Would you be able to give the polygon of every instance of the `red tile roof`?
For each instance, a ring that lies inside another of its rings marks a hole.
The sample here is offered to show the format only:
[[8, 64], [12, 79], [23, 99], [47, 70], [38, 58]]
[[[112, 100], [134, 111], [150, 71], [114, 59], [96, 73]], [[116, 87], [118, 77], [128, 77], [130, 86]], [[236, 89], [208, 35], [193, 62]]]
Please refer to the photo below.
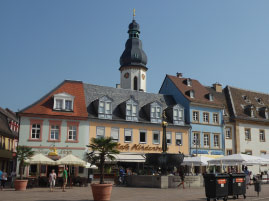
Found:
[[[46, 95], [36, 102], [19, 112], [20, 117], [21, 116], [28, 115], [42, 115], [59, 116], [72, 117], [87, 118], [88, 116], [87, 108], [86, 107], [84, 91], [83, 84], [81, 81], [73, 81], [65, 80], [65, 81], [61, 83], [61, 84]], [[64, 93], [64, 92], [69, 94], [75, 97], [74, 100], [73, 112], [59, 111], [57, 111], [53, 110], [53, 95], [60, 93]]]
[[[252, 91], [244, 89], [242, 89], [230, 86], [227, 86], [227, 87], [229, 91], [230, 97], [233, 107], [234, 114], [236, 118], [243, 118], [251, 120], [257, 120], [268, 121], [268, 119], [267, 119], [263, 116], [261, 111], [266, 108], [269, 109], [269, 94], [264, 93], [260, 92]], [[246, 112], [246, 108], [252, 106], [253, 106], [255, 110], [256, 115], [255, 113], [254, 117], [251, 117], [249, 113]]]
[[[191, 86], [187, 86], [186, 82], [187, 80], [187, 78], [180, 77], [169, 75], [166, 76], [174, 83], [174, 84], [186, 99], [187, 99], [191, 102], [196, 103], [209, 105], [213, 105], [219, 107], [223, 107], [223, 104], [219, 100], [214, 97], [213, 96], [213, 101], [210, 101], [208, 98], [209, 90], [201, 84], [198, 80], [192, 79], [191, 80], [192, 84]], [[190, 98], [189, 94], [187, 93], [191, 90], [193, 90], [195, 94], [194, 98]]]

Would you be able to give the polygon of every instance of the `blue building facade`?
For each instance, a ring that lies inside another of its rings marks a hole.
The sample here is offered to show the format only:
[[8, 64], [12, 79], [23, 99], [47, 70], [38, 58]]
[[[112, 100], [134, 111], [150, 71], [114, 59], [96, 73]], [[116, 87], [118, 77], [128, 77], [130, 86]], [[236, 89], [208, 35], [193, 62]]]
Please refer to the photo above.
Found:
[[175, 76], [167, 75], [160, 89], [159, 93], [173, 96], [177, 103], [181, 104], [185, 109], [185, 119], [186, 123], [191, 125], [191, 129], [189, 135], [189, 139], [190, 155], [196, 154], [200, 155], [209, 155], [213, 156], [218, 155], [224, 155], [225, 151], [225, 141], [223, 127], [224, 122], [223, 119], [223, 107], [222, 103], [217, 100], [207, 89], [196, 80], [188, 78], [184, 78], [179, 75]]

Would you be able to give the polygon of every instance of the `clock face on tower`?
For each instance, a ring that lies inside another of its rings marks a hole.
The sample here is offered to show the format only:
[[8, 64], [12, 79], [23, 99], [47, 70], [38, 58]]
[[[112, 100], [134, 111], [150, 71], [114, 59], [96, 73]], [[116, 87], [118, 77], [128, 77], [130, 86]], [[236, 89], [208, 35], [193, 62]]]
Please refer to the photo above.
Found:
[[142, 78], [144, 81], [145, 77], [145, 74], [142, 74]]
[[128, 72], [124, 74], [124, 76], [126, 79], [129, 78], [129, 73]]

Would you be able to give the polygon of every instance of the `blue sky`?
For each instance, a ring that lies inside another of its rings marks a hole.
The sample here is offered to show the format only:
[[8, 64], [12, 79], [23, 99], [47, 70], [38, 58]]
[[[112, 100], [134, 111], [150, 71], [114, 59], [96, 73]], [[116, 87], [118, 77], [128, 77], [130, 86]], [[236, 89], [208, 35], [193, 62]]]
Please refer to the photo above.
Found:
[[52, 1], [0, 0], [0, 75], [0, 107], [11, 109], [17, 111], [31, 104], [56, 86], [65, 79], [80, 80], [87, 83], [113, 87], [120, 82], [119, 59], [124, 49], [125, 43], [128, 37], [127, 30], [132, 18], [132, 9], [136, 8], [136, 21], [140, 24], [141, 32], [140, 38], [143, 43], [143, 48], [148, 57], [147, 91], [157, 93], [166, 74], [174, 75], [178, 72], [182, 72], [184, 77], [188, 77], [199, 80], [203, 85], [209, 85], [218, 82], [225, 86], [229, 85], [268, 93], [269, 89], [267, 82], [269, 74], [269, 1], [264, 0], [255, 1], [241, 0], [233, 1], [199, 0], [171, 1], [143, 0], [131, 1], [127, 0], [103, 1], [81, 1], [58, 0]]

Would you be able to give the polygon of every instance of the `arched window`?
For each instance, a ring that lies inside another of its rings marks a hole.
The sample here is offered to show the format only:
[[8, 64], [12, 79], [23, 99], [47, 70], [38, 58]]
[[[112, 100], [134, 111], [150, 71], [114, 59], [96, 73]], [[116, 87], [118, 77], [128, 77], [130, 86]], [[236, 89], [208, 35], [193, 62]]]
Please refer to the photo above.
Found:
[[137, 83], [137, 77], [135, 75], [134, 80], [134, 84], [133, 82], [134, 86], [134, 90], [138, 90]]

